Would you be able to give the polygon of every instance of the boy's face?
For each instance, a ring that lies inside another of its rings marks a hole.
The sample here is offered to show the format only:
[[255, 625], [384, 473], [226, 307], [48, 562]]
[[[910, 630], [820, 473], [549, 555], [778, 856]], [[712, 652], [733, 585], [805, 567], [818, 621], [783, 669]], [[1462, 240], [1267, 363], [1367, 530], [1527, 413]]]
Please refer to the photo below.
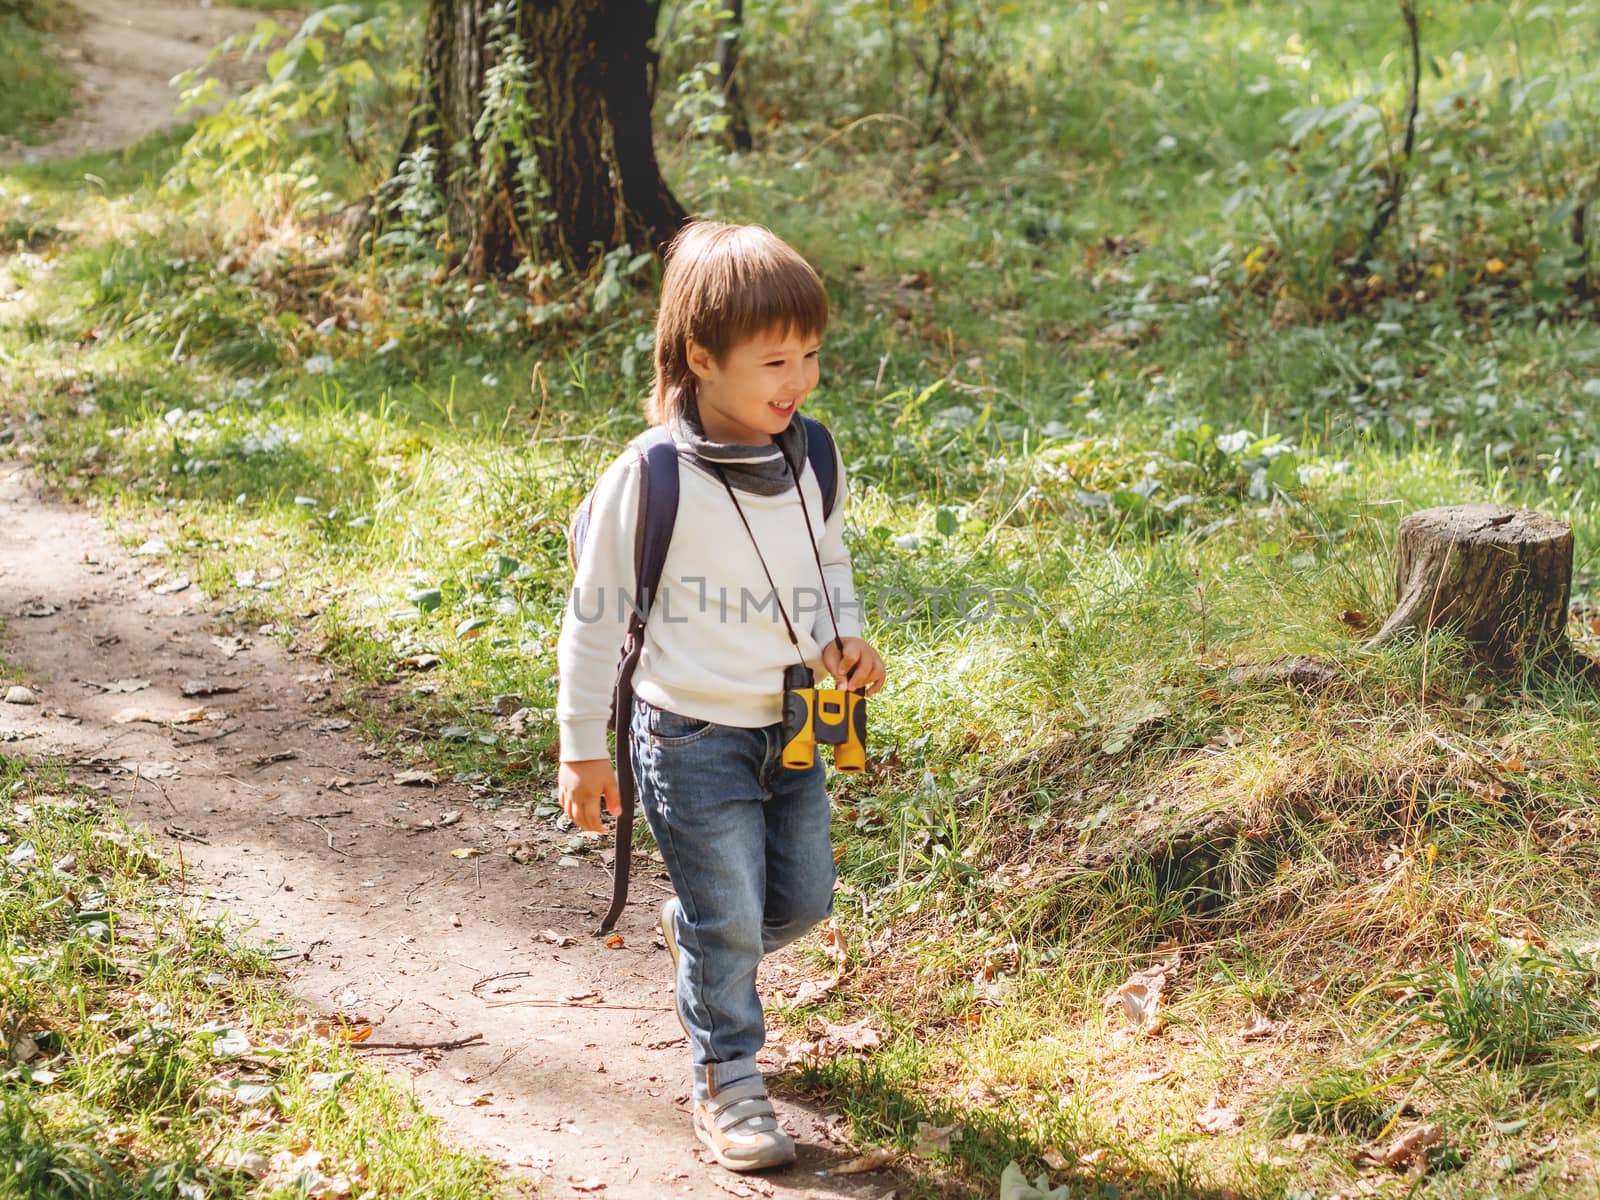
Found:
[[714, 441], [765, 444], [788, 426], [796, 410], [818, 383], [820, 337], [807, 337], [794, 330], [765, 332], [731, 346], [719, 364], [707, 349], [690, 339], [687, 346], [687, 360], [698, 381], [699, 412], [707, 437]]

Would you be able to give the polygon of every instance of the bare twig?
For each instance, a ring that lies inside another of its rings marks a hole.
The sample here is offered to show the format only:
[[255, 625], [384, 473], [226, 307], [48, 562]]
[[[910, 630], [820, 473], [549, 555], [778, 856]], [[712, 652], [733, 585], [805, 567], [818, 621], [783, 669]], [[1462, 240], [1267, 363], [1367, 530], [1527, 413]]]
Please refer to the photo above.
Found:
[[467, 1037], [448, 1041], [422, 1042], [374, 1042], [370, 1041], [350, 1042], [351, 1047], [362, 1050], [373, 1049], [408, 1050], [452, 1050], [461, 1048], [482, 1040], [484, 1035], [476, 1033]]

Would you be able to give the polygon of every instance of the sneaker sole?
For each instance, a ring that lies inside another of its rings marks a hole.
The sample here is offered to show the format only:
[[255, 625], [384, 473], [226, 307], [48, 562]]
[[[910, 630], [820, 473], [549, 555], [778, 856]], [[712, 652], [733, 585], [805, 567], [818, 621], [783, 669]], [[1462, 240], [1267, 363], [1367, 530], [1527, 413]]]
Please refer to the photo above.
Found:
[[769, 1151], [757, 1158], [736, 1158], [728, 1156], [717, 1144], [713, 1134], [704, 1126], [697, 1112], [694, 1118], [694, 1128], [697, 1138], [710, 1152], [719, 1164], [729, 1170], [737, 1172], [749, 1172], [791, 1165], [797, 1160], [797, 1151], [792, 1141], [786, 1146], [779, 1144], [772, 1145]]

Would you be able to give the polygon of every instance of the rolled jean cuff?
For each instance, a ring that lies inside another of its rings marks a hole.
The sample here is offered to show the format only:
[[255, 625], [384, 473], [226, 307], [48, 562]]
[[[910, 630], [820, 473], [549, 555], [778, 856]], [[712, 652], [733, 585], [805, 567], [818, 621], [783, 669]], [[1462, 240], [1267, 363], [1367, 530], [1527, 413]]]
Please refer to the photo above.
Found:
[[695, 1103], [704, 1102], [712, 1098], [712, 1083], [718, 1091], [752, 1077], [760, 1078], [760, 1071], [754, 1056], [724, 1062], [705, 1064], [694, 1063], [693, 1074], [693, 1089]]

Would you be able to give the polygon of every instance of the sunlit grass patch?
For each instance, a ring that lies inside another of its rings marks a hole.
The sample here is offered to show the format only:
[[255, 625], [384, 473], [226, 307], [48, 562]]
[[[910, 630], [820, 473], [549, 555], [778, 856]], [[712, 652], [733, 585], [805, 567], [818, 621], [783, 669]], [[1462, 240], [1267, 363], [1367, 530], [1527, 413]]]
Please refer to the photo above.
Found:
[[362, 1195], [471, 1197], [504, 1194], [510, 1185], [488, 1162], [445, 1147], [435, 1122], [380, 1072], [359, 1062], [337, 1026], [314, 1020], [277, 987], [268, 949], [227, 916], [205, 916], [172, 867], [144, 835], [127, 829], [104, 798], [65, 779], [57, 769], [10, 758], [1, 762], [0, 862], [0, 1029], [8, 1052], [0, 1080], [0, 1148], [9, 1163], [0, 1194], [19, 1197], [247, 1196], [294, 1185], [296, 1176], [323, 1192], [345, 1188]]

